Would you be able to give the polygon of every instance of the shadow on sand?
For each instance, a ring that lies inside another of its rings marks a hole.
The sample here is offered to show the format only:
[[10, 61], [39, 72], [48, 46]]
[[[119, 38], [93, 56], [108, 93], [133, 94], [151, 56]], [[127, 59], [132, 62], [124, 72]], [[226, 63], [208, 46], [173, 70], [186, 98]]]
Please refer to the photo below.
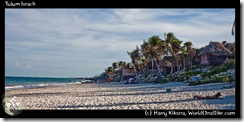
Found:
[[186, 102], [195, 101], [195, 99], [186, 99], [184, 100], [172, 100], [164, 102], [149, 102], [133, 103], [134, 102], [126, 103], [122, 103], [112, 104], [96, 105], [86, 105], [70, 106], [59, 106], [55, 108], [81, 108], [96, 107], [107, 107], [120, 106], [135, 105], [148, 104], [146, 105], [155, 104], [164, 104], [171, 103], [182, 102]]

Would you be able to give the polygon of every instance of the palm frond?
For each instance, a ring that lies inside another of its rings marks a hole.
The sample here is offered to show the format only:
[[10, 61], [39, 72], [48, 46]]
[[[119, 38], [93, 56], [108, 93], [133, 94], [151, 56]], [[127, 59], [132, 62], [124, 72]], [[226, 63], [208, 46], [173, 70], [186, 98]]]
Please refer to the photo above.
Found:
[[235, 34], [235, 20], [234, 20], [231, 33], [232, 33], [233, 37]]

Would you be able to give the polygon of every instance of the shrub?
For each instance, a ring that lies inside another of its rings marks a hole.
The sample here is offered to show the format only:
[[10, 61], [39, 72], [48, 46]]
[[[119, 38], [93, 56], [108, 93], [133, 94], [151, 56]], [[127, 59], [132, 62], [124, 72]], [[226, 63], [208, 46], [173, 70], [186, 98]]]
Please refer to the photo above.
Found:
[[223, 65], [227, 70], [230, 69], [235, 69], [235, 59], [230, 59], [229, 61], [224, 63]]
[[231, 82], [232, 81], [229, 77], [225, 76], [227, 77], [223, 77], [222, 80], [221, 78], [222, 82]]
[[184, 78], [179, 78], [175, 81], [181, 82], [185, 81]]
[[207, 75], [208, 77], [208, 74], [206, 73], [201, 73], [201, 76], [204, 80]]
[[222, 66], [218, 66], [216, 67], [212, 70], [210, 74], [212, 74], [210, 75], [216, 74], [223, 71], [223, 70]]
[[200, 66], [201, 65], [197, 64], [192, 67], [195, 69], [200, 68]]
[[185, 70], [186, 72], [191, 70], [189, 69], [191, 68], [186, 68]]
[[188, 72], [184, 75], [189, 76], [194, 76], [201, 73], [201, 71], [191, 71], [189, 72]]
[[216, 73], [224, 72], [230, 69], [235, 69], [235, 59], [231, 59], [227, 62], [226, 62], [219, 66], [217, 66], [212, 70], [210, 74], [218, 74]]
[[212, 83], [227, 82], [232, 82], [232, 81], [228, 76], [224, 76], [214, 75], [216, 76], [212, 76], [208, 79], [207, 79], [203, 80], [205, 79], [195, 82], [193, 82], [189, 83], [190, 86], [197, 85], [205, 84]]

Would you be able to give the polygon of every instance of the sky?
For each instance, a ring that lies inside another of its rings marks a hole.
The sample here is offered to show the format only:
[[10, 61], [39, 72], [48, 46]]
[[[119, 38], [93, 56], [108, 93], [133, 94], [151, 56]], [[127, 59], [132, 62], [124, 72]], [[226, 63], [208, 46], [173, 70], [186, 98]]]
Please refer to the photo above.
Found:
[[146, 40], [153, 35], [157, 35], [164, 39], [164, 33], [173, 32], [176, 37], [184, 42], [189, 41], [193, 42], [193, 47], [199, 48], [209, 44], [210, 41], [217, 41], [221, 42], [226, 40], [228, 42], [234, 42], [234, 36], [231, 35], [231, 30], [235, 15], [235, 9], [5, 9], [5, 76], [21, 76], [44, 77], [92, 77], [101, 73], [114, 62], [121, 61], [132, 62], [126, 51], [131, 51], [142, 44], [144, 39]]

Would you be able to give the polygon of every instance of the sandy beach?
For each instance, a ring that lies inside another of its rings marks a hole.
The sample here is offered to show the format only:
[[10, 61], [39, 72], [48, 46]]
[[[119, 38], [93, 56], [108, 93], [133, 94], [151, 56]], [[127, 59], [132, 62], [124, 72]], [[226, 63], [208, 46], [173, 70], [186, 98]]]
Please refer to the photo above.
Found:
[[[232, 88], [222, 89], [224, 85], [225, 87], [230, 86], [235, 84], [233, 83], [217, 83], [194, 86], [190, 86], [186, 83], [178, 82], [169, 82], [171, 83], [159, 84], [144, 83], [136, 84], [110, 83], [75, 84], [71, 85], [45, 86], [45, 87], [25, 89], [7, 90], [5, 94], [6, 100], [7, 101], [15, 96], [15, 100], [19, 102], [21, 110], [43, 110], [47, 109], [68, 110], [72, 110], [74, 109], [81, 110], [132, 110], [160, 109], [167, 110], [173, 109], [188, 110], [204, 110], [208, 109], [231, 110], [235, 110], [235, 87]], [[193, 99], [193, 95], [197, 95], [210, 96], [215, 94], [218, 92], [222, 93], [221, 99], [209, 100], [201, 100]], [[166, 89], [171, 89], [171, 91], [167, 93]]]

